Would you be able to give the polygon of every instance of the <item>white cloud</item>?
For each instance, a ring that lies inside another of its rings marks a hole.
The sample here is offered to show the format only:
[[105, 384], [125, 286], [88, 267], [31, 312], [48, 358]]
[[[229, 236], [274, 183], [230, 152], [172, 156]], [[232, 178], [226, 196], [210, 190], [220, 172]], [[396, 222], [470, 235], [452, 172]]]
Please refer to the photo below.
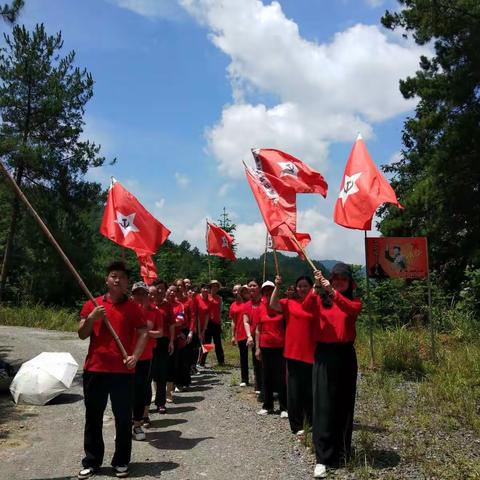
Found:
[[190, 181], [189, 177], [184, 174], [177, 172], [175, 172], [174, 176], [177, 183], [181, 188], [185, 188], [189, 185]]
[[370, 7], [375, 8], [381, 6], [385, 3], [385, 0], [365, 0], [365, 1]]
[[178, 6], [178, 2], [174, 0], [108, 0], [109, 2], [114, 4], [121, 8], [127, 9], [139, 15], [150, 18], [163, 18], [171, 20], [176, 20], [180, 17], [181, 12]]
[[235, 235], [235, 239], [238, 245], [238, 250], [237, 255], [240, 257], [246, 256], [253, 257], [259, 257], [264, 252], [265, 246], [266, 230], [264, 222], [258, 222], [253, 224], [247, 224], [243, 223], [237, 224]]
[[160, 209], [162, 209], [164, 207], [165, 203], [165, 198], [161, 198], [161, 199], [155, 202], [155, 208]]
[[[278, 1], [265, 6], [260, 0], [227, 0], [220, 2], [213, 0], [181, 0], [182, 6], [210, 31], [210, 38], [214, 45], [231, 58], [227, 71], [232, 86], [233, 104], [225, 106], [217, 124], [207, 130], [208, 145], [223, 174], [236, 178], [243, 176], [241, 161], [250, 158], [250, 147], [273, 147], [282, 148], [325, 171], [329, 144], [338, 141], [353, 141], [359, 130], [366, 139], [372, 135], [374, 124], [410, 110], [414, 105], [414, 101], [405, 101], [397, 88], [399, 79], [413, 73], [418, 66], [419, 55], [427, 49], [401, 40], [397, 35], [382, 32], [379, 27], [359, 24], [336, 34], [330, 42], [320, 43], [308, 41], [301, 37], [297, 24], [285, 16]], [[246, 100], [253, 97], [256, 92], [267, 93], [276, 99], [276, 105], [270, 106]]]
[[220, 188], [218, 191], [218, 195], [219, 197], [223, 197], [227, 195], [227, 193], [231, 190], [232, 186], [232, 184], [230, 183], [224, 183]]

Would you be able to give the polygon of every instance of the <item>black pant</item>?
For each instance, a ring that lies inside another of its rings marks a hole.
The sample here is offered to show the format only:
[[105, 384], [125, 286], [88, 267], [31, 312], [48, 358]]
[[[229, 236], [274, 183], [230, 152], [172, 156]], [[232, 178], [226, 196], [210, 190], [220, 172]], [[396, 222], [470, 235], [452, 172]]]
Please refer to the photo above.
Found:
[[142, 420], [144, 412], [145, 406], [150, 405], [152, 395], [150, 369], [151, 371], [151, 360], [142, 360], [137, 362], [135, 373], [134, 390], [134, 397], [133, 418], [136, 422]]
[[290, 426], [293, 433], [297, 433], [299, 430], [303, 430], [305, 422], [312, 426], [312, 411], [313, 405], [312, 382], [312, 364], [287, 358], [287, 403]]
[[82, 461], [82, 465], [86, 468], [90, 467], [98, 468], [103, 464], [104, 446], [102, 431], [103, 427], [103, 417], [109, 395], [115, 422], [116, 435], [115, 440], [115, 451], [111, 462], [111, 466], [121, 466], [128, 465], [131, 459], [132, 437], [131, 426], [133, 402], [133, 396], [134, 374], [93, 372], [83, 371], [83, 385], [85, 409], [85, 419], [84, 444], [85, 456]]
[[248, 348], [246, 344], [248, 340], [244, 340], [238, 341], [238, 345], [240, 357], [241, 378], [241, 382], [246, 383], [248, 386], [249, 382], [248, 361]]
[[169, 356], [168, 351], [169, 339], [166, 337], [162, 337], [157, 340], [157, 345], [153, 353], [152, 377], [156, 384], [156, 392], [155, 403], [157, 407], [165, 406], [166, 402], [166, 388]]
[[263, 372], [263, 391], [264, 399], [263, 408], [267, 410], [273, 410], [273, 393], [278, 391], [279, 405], [281, 411], [287, 410], [285, 367], [285, 361], [282, 348], [261, 348], [261, 353]]
[[252, 361], [254, 373], [254, 384], [255, 391], [261, 391], [261, 396], [263, 399], [263, 381], [262, 362], [258, 360], [255, 355], [256, 347], [255, 342], [252, 347]]
[[356, 354], [353, 343], [318, 343], [316, 349], [313, 370], [313, 441], [316, 453], [317, 463], [334, 466], [341, 464], [348, 458], [351, 450], [351, 445], [356, 388], [357, 372], [357, 363]]
[[[221, 325], [213, 322], [209, 320], [205, 333], [204, 343], [211, 343], [212, 339], [213, 339], [217, 361], [220, 365], [224, 364], [224, 353], [222, 345], [221, 332]], [[206, 359], [208, 353], [203, 353], [200, 361], [200, 365], [204, 366]]]
[[190, 366], [195, 367], [199, 361], [200, 349], [200, 342], [197, 333], [194, 333], [190, 345]]

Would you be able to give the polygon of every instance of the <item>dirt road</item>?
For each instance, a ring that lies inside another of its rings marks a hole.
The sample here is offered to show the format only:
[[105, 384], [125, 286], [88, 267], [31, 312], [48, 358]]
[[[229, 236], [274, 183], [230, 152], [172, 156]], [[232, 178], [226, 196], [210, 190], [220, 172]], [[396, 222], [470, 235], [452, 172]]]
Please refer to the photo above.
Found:
[[[254, 413], [259, 406], [252, 401], [239, 400], [240, 388], [231, 386], [230, 374], [220, 374], [210, 371], [196, 378], [189, 391], [176, 395], [176, 401], [167, 415], [152, 415], [152, 428], [148, 430], [146, 442], [134, 442], [131, 469], [131, 478], [193, 479], [223, 480], [228, 478], [243, 479], [311, 479], [311, 458], [296, 444], [289, 431], [288, 422], [276, 416], [260, 417]], [[43, 479], [58, 480], [76, 478], [83, 452], [82, 445], [84, 413], [80, 370], [69, 393], [62, 396], [57, 403], [41, 407], [15, 407], [6, 395], [0, 396], [1, 409], [0, 414], [0, 478], [4, 480], [38, 480]], [[0, 355], [17, 365], [43, 351], [69, 351], [82, 366], [89, 341], [80, 341], [75, 334], [23, 328], [0, 326]], [[114, 428], [111, 412], [107, 409], [104, 420], [104, 437], [106, 444], [105, 466], [95, 478], [112, 478], [113, 472], [109, 465], [113, 447]]]

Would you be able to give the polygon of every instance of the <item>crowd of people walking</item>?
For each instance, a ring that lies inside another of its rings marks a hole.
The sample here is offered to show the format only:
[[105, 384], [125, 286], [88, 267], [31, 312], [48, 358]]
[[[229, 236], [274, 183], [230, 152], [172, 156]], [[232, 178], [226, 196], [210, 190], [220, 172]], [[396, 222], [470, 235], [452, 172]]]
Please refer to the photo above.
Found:
[[[84, 479], [92, 477], [103, 463], [104, 447], [102, 432], [103, 415], [109, 395], [116, 426], [115, 452], [111, 463], [118, 478], [127, 478], [133, 440], [144, 441], [152, 412], [164, 415], [175, 400], [174, 393], [188, 389], [193, 376], [205, 367], [209, 349], [214, 347], [218, 365], [223, 365], [225, 361], [222, 339], [222, 298], [218, 293], [222, 285], [215, 280], [195, 288], [189, 279], [177, 279], [171, 284], [158, 279], [149, 286], [142, 282], [134, 283], [129, 292], [129, 271], [122, 262], [114, 262], [108, 267], [106, 280], [107, 294], [84, 304], [80, 315], [79, 336], [90, 341], [83, 377], [86, 413], [84, 437], [85, 455], [77, 478]], [[340, 466], [350, 456], [357, 373], [356, 355], [354, 347], [356, 319], [361, 309], [361, 301], [354, 296], [355, 285], [350, 268], [340, 262], [332, 269], [329, 281], [319, 270], [314, 272], [314, 279], [303, 275], [282, 295], [282, 276], [260, 284], [255, 278], [244, 285], [238, 284], [233, 287], [234, 300], [228, 308], [232, 336], [230, 341], [238, 347], [240, 362], [240, 388], [252, 384], [261, 404], [258, 415], [278, 414], [289, 421], [292, 433], [299, 437], [304, 436], [306, 428], [311, 426], [316, 458], [314, 478], [325, 478], [328, 469]], [[107, 317], [129, 355], [124, 359], [102, 319]], [[249, 367], [249, 349], [251, 353], [252, 376]], [[278, 410], [274, 404], [275, 393], [278, 399]]]

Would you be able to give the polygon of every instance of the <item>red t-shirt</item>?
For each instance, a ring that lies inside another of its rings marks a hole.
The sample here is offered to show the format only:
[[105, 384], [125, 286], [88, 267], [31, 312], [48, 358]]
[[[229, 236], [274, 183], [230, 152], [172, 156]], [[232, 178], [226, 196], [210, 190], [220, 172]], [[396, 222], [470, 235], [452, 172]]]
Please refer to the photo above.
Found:
[[216, 294], [214, 295], [209, 295], [209, 321], [210, 321], [216, 324], [221, 324], [221, 310], [222, 300], [220, 296]]
[[251, 300], [247, 301], [244, 305], [244, 314], [246, 314], [248, 318], [248, 322], [250, 326], [251, 335], [255, 340], [255, 331], [259, 321], [260, 310], [258, 309], [264, 300], [263, 296], [261, 299], [255, 302]]
[[197, 332], [198, 325], [201, 333], [204, 329], [209, 315], [209, 299], [204, 299], [201, 294], [197, 294], [194, 298], [194, 314], [192, 320], [192, 324], [190, 329], [194, 332]]
[[268, 306], [266, 298], [262, 298], [262, 302], [258, 309], [259, 311], [259, 321], [258, 325], [259, 331], [259, 346], [262, 348], [283, 348], [285, 340], [285, 320], [283, 314], [275, 311]]
[[177, 300], [183, 304], [184, 308], [184, 313], [186, 325], [186, 328], [189, 328], [191, 324], [193, 315], [193, 310], [192, 299], [187, 296], [185, 296], [185, 297], [177, 299]]
[[173, 311], [173, 316], [175, 323], [175, 335], [176, 337], [181, 334], [182, 330], [188, 327], [188, 326], [184, 304], [180, 301], [176, 300], [172, 305]]
[[[149, 330], [159, 330], [163, 325], [163, 317], [159, 310], [154, 306], [148, 306], [147, 308], [141, 307], [142, 312], [144, 316], [145, 321], [149, 321], [153, 324]], [[156, 347], [157, 339], [149, 336], [144, 350], [141, 356], [140, 355], [139, 361], [145, 360], [149, 360], [153, 358], [153, 349]]]
[[230, 306], [229, 313], [229, 317], [235, 324], [235, 330], [232, 334], [237, 342], [247, 339], [247, 337], [244, 325], [243, 317], [245, 309], [245, 303], [235, 301]]
[[314, 360], [315, 341], [314, 337], [313, 318], [313, 314], [304, 310], [301, 301], [294, 299], [282, 299], [280, 301], [286, 321], [284, 356], [286, 358], [313, 364]]
[[[93, 329], [90, 339], [89, 347], [86, 359], [83, 367], [85, 371], [134, 374], [135, 370], [129, 369], [124, 365], [122, 355], [115, 342], [113, 337], [106, 327], [103, 321], [99, 320], [93, 322]], [[127, 353], [127, 354], [132, 355], [136, 342], [136, 329], [146, 327], [142, 312], [139, 306], [133, 300], [128, 299], [120, 303], [112, 303], [108, 295], [96, 297], [97, 305], [104, 305], [107, 318], [121, 341]], [[80, 317], [84, 319], [93, 311], [95, 307], [93, 302], [89, 299], [83, 306], [80, 313]]]
[[322, 304], [321, 297], [317, 294], [312, 289], [303, 301], [303, 308], [307, 311], [312, 313], [314, 318], [314, 336], [316, 342], [329, 343], [341, 343], [354, 342], [356, 337], [355, 323], [362, 307], [362, 303], [360, 299], [349, 300], [336, 290], [332, 299], [334, 304], [330, 307], [326, 307]]

